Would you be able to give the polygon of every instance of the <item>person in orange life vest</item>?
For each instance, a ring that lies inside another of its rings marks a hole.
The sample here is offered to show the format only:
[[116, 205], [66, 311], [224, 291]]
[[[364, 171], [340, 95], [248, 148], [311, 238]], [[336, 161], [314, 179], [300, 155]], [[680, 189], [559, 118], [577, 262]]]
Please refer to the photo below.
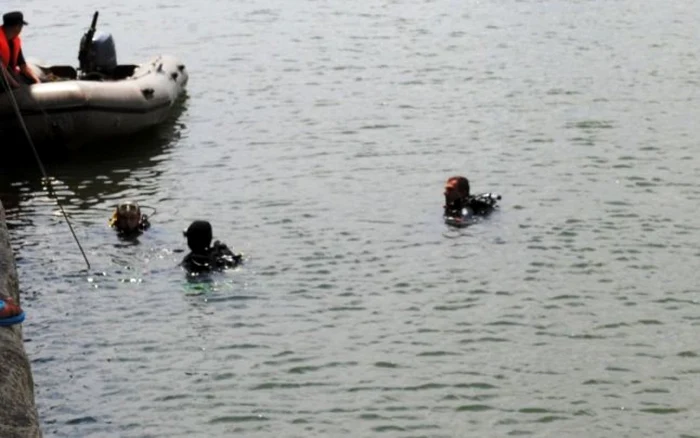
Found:
[[6, 81], [11, 87], [16, 88], [20, 86], [19, 80], [25, 80], [20, 75], [21, 72], [29, 83], [40, 83], [40, 79], [36, 75], [27, 65], [22, 52], [20, 36], [23, 26], [29, 24], [24, 21], [23, 14], [18, 11], [3, 14], [3, 23], [0, 27], [0, 57], [2, 74]]

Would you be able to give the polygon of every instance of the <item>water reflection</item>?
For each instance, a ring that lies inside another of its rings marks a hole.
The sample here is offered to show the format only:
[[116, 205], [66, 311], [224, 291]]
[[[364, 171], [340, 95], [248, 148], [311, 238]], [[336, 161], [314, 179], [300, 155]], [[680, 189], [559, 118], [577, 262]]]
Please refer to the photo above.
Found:
[[[157, 192], [157, 183], [163, 171], [158, 164], [168, 158], [170, 147], [178, 142], [188, 130], [186, 124], [179, 120], [187, 108], [186, 97], [174, 109], [168, 120], [160, 125], [136, 135], [104, 142], [98, 145], [89, 145], [80, 151], [53, 158], [43, 164], [51, 182], [51, 187], [57, 199], [69, 210], [75, 214], [80, 211], [96, 205], [124, 191], [127, 180], [132, 179], [141, 194], [148, 195]], [[43, 179], [38, 164], [34, 161], [23, 160], [16, 162], [9, 160], [0, 164], [0, 199], [5, 207], [10, 220], [19, 217], [20, 212], [27, 213], [21, 209], [40, 203], [55, 203], [48, 198], [47, 183]], [[22, 217], [27, 218], [28, 214], [21, 214]]]

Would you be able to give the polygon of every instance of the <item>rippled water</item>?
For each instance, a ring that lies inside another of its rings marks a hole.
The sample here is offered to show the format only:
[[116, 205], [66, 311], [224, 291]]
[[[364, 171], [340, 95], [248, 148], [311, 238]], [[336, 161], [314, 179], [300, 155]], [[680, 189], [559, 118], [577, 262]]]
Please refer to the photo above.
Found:
[[[698, 437], [700, 295], [697, 202], [700, 198], [697, 123], [700, 116], [697, 43], [700, 10], [693, 2], [573, 1], [270, 1], [156, 2], [150, 5], [129, 0], [102, 8], [98, 27], [113, 32], [121, 62], [138, 62], [162, 51], [180, 56], [191, 72], [188, 96], [174, 120], [156, 131], [79, 159], [47, 166], [93, 267], [88, 273], [66, 226], [32, 166], [4, 173], [0, 185], [13, 237], [28, 318], [24, 329], [35, 376], [37, 403], [47, 437], [310, 436], [475, 437], [516, 435], [598, 437]], [[58, 63], [76, 63], [77, 43], [94, 10], [83, 0], [60, 6], [44, 1], [26, 1], [25, 54]], [[235, 271], [192, 282], [176, 265], [185, 253], [181, 230], [197, 217], [212, 220], [215, 235], [246, 254], [246, 265]], [[484, 223], [456, 232], [441, 223], [442, 185], [448, 175], [466, 173], [475, 190], [502, 193], [502, 210]], [[135, 244], [121, 243], [106, 225], [111, 205], [127, 197], [156, 208], [152, 229]]]

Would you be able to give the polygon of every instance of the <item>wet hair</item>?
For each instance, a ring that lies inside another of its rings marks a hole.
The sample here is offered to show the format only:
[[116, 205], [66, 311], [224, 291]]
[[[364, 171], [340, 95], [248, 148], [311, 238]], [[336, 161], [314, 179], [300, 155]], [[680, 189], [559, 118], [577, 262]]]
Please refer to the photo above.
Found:
[[448, 178], [445, 186], [450, 185], [457, 189], [457, 191], [465, 197], [468, 197], [470, 194], [470, 189], [469, 182], [467, 178], [462, 176], [455, 176]]
[[202, 252], [206, 250], [210, 247], [213, 236], [212, 227], [208, 221], [198, 220], [192, 222], [183, 235], [187, 238], [188, 247], [194, 252]]

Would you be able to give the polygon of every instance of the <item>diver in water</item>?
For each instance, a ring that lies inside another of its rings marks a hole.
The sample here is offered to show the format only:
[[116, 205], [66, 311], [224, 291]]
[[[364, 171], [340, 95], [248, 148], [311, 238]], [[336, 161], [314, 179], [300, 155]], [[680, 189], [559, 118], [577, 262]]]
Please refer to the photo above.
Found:
[[501, 196], [493, 193], [485, 193], [474, 195], [470, 195], [470, 188], [468, 179], [462, 176], [455, 176], [450, 178], [446, 181], [444, 194], [445, 198], [444, 213], [445, 219], [456, 223], [460, 223], [466, 221], [471, 217], [478, 216], [486, 216], [497, 208], [497, 201], [501, 199]]
[[213, 236], [211, 224], [207, 221], [197, 220], [192, 223], [183, 234], [187, 239], [188, 246], [191, 252], [185, 256], [180, 265], [184, 267], [189, 273], [195, 273], [221, 270], [235, 267], [242, 261], [242, 254], [235, 254], [229, 249], [227, 245], [217, 240], [211, 245]]
[[139, 206], [136, 202], [127, 201], [122, 203], [117, 206], [109, 222], [110, 226], [118, 231], [119, 234], [125, 237], [137, 236], [150, 227], [150, 224], [146, 215], [141, 213], [141, 210]]

